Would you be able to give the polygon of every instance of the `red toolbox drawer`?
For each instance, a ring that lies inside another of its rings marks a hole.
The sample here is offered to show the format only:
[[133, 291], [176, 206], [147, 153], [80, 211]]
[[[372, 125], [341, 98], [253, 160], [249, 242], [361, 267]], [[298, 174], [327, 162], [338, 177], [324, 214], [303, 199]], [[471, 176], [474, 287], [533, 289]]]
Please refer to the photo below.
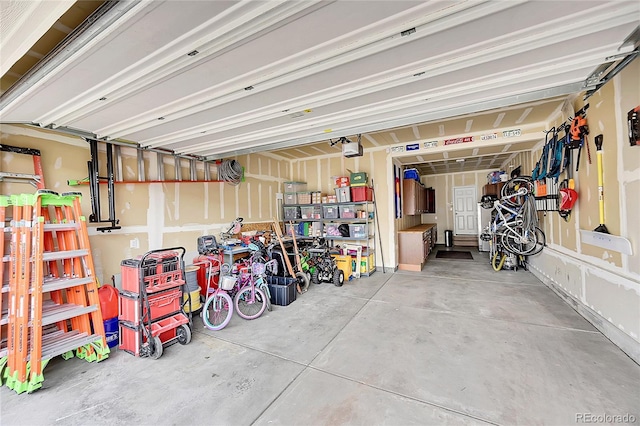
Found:
[[[141, 348], [147, 341], [145, 332], [144, 332], [141, 324], [137, 326], [126, 321], [119, 321], [119, 349], [128, 352], [133, 355], [139, 357]], [[151, 334], [157, 334], [157, 331], [162, 331], [159, 335], [161, 342], [165, 343], [175, 338], [177, 334], [177, 326], [188, 323], [188, 318], [182, 314], [177, 314], [173, 316], [152, 324], [151, 329]]]
[[[151, 312], [151, 321], [181, 311], [182, 292], [178, 289], [173, 290], [157, 294], [148, 295], [148, 299]], [[121, 291], [119, 299], [119, 320], [128, 322], [137, 325], [141, 323], [141, 315], [144, 316], [147, 310], [146, 303], [143, 302], [139, 294], [133, 292]]]
[[126, 259], [121, 262], [122, 285], [124, 290], [135, 292], [139, 292], [140, 278], [145, 278], [146, 285], [149, 285], [148, 278], [158, 275], [164, 280], [181, 279], [180, 259], [179, 254], [175, 251], [170, 250], [159, 252], [151, 253], [141, 263], [141, 258], [130, 259]]

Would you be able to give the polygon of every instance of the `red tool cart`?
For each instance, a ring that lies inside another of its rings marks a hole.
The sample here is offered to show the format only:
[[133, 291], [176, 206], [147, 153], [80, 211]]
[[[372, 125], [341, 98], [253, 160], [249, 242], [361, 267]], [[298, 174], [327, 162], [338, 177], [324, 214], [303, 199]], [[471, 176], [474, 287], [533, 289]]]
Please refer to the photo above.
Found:
[[126, 259], [121, 262], [122, 286], [119, 296], [119, 348], [136, 356], [158, 358], [162, 355], [164, 346], [176, 341], [184, 346], [191, 341], [191, 319], [184, 311], [183, 295], [185, 294], [184, 261], [185, 248], [180, 247], [150, 251], [135, 259]]

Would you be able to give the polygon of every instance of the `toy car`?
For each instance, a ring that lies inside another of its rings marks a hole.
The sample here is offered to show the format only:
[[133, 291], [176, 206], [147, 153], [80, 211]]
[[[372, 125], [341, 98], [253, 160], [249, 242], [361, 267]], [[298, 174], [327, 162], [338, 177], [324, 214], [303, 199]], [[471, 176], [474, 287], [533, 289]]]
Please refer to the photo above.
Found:
[[307, 250], [311, 256], [310, 257], [309, 262], [311, 274], [311, 281], [315, 284], [320, 284], [320, 282], [331, 282], [336, 286], [342, 286], [345, 279], [344, 272], [337, 267], [335, 260], [330, 254], [328, 248], [324, 242], [320, 242]]

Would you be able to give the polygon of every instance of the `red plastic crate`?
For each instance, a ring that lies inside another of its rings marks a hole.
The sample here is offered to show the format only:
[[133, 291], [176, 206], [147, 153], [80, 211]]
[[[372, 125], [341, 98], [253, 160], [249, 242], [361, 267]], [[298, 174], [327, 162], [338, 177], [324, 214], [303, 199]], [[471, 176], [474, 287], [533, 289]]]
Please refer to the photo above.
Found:
[[119, 349], [128, 352], [137, 357], [140, 357], [140, 349], [143, 343], [143, 338], [146, 343], [143, 334], [142, 329], [138, 326], [121, 321], [119, 323]]
[[[149, 296], [148, 298], [151, 311], [151, 321], [177, 312], [181, 310], [181, 300], [182, 292], [178, 289]], [[119, 303], [119, 320], [128, 322], [137, 325], [141, 323], [141, 316], [146, 315], [147, 309], [146, 304], [141, 299], [138, 293], [124, 291], [120, 292]]]
[[140, 273], [145, 278], [157, 275], [181, 272], [180, 265], [180, 258], [177, 252], [169, 250], [169, 251], [158, 252], [148, 255], [142, 264], [140, 257], [133, 259], [124, 259], [121, 263], [122, 286], [125, 291], [140, 292]]
[[373, 200], [372, 195], [372, 188], [365, 186], [356, 187], [352, 186], [351, 189], [351, 202], [360, 202], [371, 201]]
[[[135, 356], [139, 357], [141, 348], [147, 341], [146, 336], [141, 325], [134, 325], [125, 321], [119, 321], [119, 349], [123, 350]], [[188, 323], [188, 318], [183, 314], [176, 314], [176, 315], [152, 324], [151, 331], [151, 335], [159, 335], [161, 342], [165, 343], [175, 338], [177, 334], [176, 330], [179, 325]]]
[[176, 271], [153, 275], [145, 278], [144, 279], [146, 291], [148, 293], [152, 293], [161, 291], [169, 289], [173, 287], [177, 287], [185, 284], [182, 274], [181, 269]]

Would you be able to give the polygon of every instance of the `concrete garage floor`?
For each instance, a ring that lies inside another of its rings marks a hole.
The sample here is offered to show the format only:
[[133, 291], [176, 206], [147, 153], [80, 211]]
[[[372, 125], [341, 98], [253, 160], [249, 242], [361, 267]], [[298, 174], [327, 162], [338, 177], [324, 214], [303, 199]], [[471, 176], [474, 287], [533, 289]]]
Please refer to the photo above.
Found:
[[139, 359], [118, 351], [101, 364], [90, 364], [80, 360], [53, 360], [45, 371], [44, 388], [31, 395], [17, 395], [4, 386], [0, 391], [2, 425], [65, 424], [181, 424], [234, 425], [441, 424], [575, 424], [578, 414], [604, 415], [631, 414], [640, 423], [640, 368], [529, 272], [492, 271], [485, 254], [473, 250], [474, 262], [430, 259], [422, 272], [375, 273], [372, 277], [349, 282], [339, 289], [329, 284], [314, 286], [289, 307], [278, 307], [251, 323], [235, 316], [227, 328], [218, 332], [205, 331], [199, 318], [195, 319], [194, 340], [187, 346], [169, 346], [159, 360]]

